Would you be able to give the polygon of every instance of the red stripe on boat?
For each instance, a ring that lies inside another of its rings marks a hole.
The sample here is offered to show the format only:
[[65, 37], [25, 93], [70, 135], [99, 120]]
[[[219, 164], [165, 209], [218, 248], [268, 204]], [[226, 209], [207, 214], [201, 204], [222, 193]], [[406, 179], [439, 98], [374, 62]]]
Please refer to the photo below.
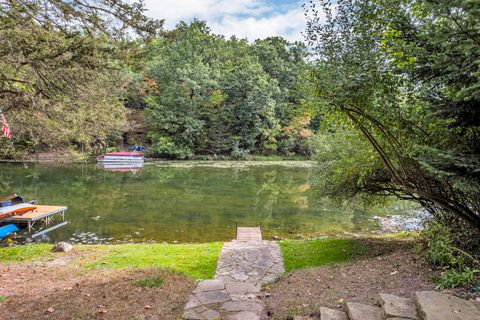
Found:
[[107, 153], [103, 155], [97, 157], [97, 158], [101, 158], [107, 156], [124, 156], [139, 157], [143, 156], [143, 153], [139, 152], [129, 152], [123, 151], [125, 152], [115, 152]]

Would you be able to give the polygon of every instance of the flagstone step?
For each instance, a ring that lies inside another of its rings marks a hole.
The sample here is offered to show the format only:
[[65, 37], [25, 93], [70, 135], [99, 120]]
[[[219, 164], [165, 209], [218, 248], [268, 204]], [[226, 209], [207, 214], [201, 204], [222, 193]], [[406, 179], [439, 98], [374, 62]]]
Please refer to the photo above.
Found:
[[480, 320], [480, 310], [472, 303], [457, 297], [433, 291], [419, 291], [421, 292], [416, 292], [415, 299], [422, 320]]
[[307, 316], [296, 316], [292, 319], [295, 320], [315, 320], [317, 319]]
[[454, 296], [434, 291], [421, 291], [415, 293], [415, 298], [414, 300], [390, 294], [380, 293], [378, 302], [380, 306], [370, 305], [348, 301], [345, 305], [346, 312], [336, 309], [320, 307], [320, 318], [316, 317], [302, 316], [295, 316], [293, 320], [399, 320], [480, 320], [480, 309], [471, 302]]
[[320, 319], [323, 320], [348, 320], [347, 315], [344, 311], [328, 308], [324, 307], [320, 307]]
[[382, 315], [384, 319], [399, 318], [414, 320], [419, 320], [415, 303], [412, 300], [405, 298], [389, 294], [381, 293], [379, 301], [382, 311]]
[[382, 320], [382, 312], [380, 307], [358, 303], [352, 302], [347, 302], [346, 305], [348, 315], [350, 320]]

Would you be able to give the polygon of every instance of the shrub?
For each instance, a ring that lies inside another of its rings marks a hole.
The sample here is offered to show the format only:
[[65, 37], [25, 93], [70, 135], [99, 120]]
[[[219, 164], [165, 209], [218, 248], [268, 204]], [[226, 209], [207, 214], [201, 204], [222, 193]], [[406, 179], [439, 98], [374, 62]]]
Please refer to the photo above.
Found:
[[193, 154], [192, 150], [189, 147], [177, 145], [173, 140], [173, 139], [167, 136], [163, 136], [155, 133], [156, 134], [150, 134], [149, 136], [152, 142], [151, 148], [150, 146], [149, 151], [149, 155], [152, 156], [164, 157], [168, 158], [183, 159], [191, 157]]
[[241, 148], [238, 140], [234, 140], [231, 153], [231, 157], [236, 160], [244, 160], [247, 156], [249, 154], [249, 150], [243, 149]]
[[434, 278], [434, 281], [437, 285], [439, 289], [444, 289], [460, 287], [465, 287], [471, 284], [474, 284], [477, 280], [476, 275], [480, 273], [480, 269], [473, 269], [466, 267], [461, 270], [449, 269], [442, 273], [440, 277]]
[[478, 282], [477, 275], [480, 274], [480, 262], [472, 255], [463, 250], [458, 248], [453, 245], [455, 241], [451, 237], [449, 228], [441, 224], [437, 224], [431, 223], [428, 230], [424, 234], [426, 240], [426, 247], [423, 253], [425, 260], [429, 263], [444, 270], [439, 277], [434, 278], [434, 281], [440, 289], [464, 287]]

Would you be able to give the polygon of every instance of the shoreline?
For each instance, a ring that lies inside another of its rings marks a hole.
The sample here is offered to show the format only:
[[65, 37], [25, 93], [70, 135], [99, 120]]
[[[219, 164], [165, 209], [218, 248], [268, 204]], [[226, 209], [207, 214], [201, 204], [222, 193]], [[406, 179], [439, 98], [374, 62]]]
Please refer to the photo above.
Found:
[[[112, 246], [135, 245], [144, 245], [181, 246], [213, 244], [224, 243], [236, 240], [232, 239], [226, 239], [224, 240], [220, 240], [197, 242], [161, 241], [151, 240], [139, 241], [137, 242], [125, 240], [114, 240], [107, 242], [89, 242], [85, 243], [65, 240], [64, 241], [48, 242], [35, 241], [18, 243], [14, 241], [6, 242], [0, 244], [0, 249], [36, 245], [40, 245], [53, 246], [57, 243], [65, 242], [74, 246], [89, 247], [103, 246], [107, 247]], [[420, 236], [420, 231], [385, 231], [383, 232], [357, 233], [349, 233], [330, 235], [321, 235], [309, 237], [283, 238], [265, 238], [261, 241], [271, 241], [280, 243], [285, 242], [307, 243], [313, 241], [344, 240], [348, 240], [349, 239], [362, 241], [368, 239], [383, 239], [387, 240], [392, 239], [416, 239]]]
[[[200, 163], [213, 163], [226, 162], [239, 163], [244, 162], [248, 163], [250, 162], [254, 163], [259, 162], [277, 163], [284, 162], [298, 162], [317, 163], [317, 160], [284, 158], [280, 159], [214, 159], [176, 159], [154, 158], [145, 158], [145, 163], [154, 163], [158, 162], [173, 163], [197, 162]], [[0, 159], [0, 163], [56, 163], [60, 164], [93, 163], [97, 163], [94, 157], [83, 160], [77, 160], [73, 159], [69, 160], [51, 159], [25, 159], [21, 160], [17, 159]]]
[[[200, 155], [195, 155], [190, 158], [182, 159], [155, 157], [146, 157], [146, 160], [151, 161], [166, 161], [164, 162], [177, 161], [181, 162], [188, 161], [204, 161], [209, 162], [226, 161], [230, 161], [234, 162], [239, 161], [270, 161], [274, 162], [289, 161], [315, 161], [311, 158], [303, 155], [286, 156], [273, 154], [272, 155], [252, 154], [247, 154], [243, 159], [238, 159], [229, 155], [216, 155], [204, 154], [206, 155], [198, 154]], [[31, 154], [27, 154], [18, 159], [8, 159], [0, 158], [0, 162], [47, 162], [72, 163], [95, 162], [95, 157], [103, 153], [96, 154], [76, 152], [75, 150], [70, 152], [40, 152]]]

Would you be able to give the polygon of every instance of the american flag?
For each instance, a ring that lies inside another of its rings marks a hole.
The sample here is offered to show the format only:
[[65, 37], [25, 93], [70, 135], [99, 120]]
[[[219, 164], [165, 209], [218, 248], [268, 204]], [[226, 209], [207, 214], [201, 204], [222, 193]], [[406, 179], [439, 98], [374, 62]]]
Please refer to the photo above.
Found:
[[3, 135], [7, 137], [7, 138], [11, 138], [11, 131], [9, 127], [8, 123], [3, 113], [0, 108], [0, 123], [2, 126], [2, 131]]

